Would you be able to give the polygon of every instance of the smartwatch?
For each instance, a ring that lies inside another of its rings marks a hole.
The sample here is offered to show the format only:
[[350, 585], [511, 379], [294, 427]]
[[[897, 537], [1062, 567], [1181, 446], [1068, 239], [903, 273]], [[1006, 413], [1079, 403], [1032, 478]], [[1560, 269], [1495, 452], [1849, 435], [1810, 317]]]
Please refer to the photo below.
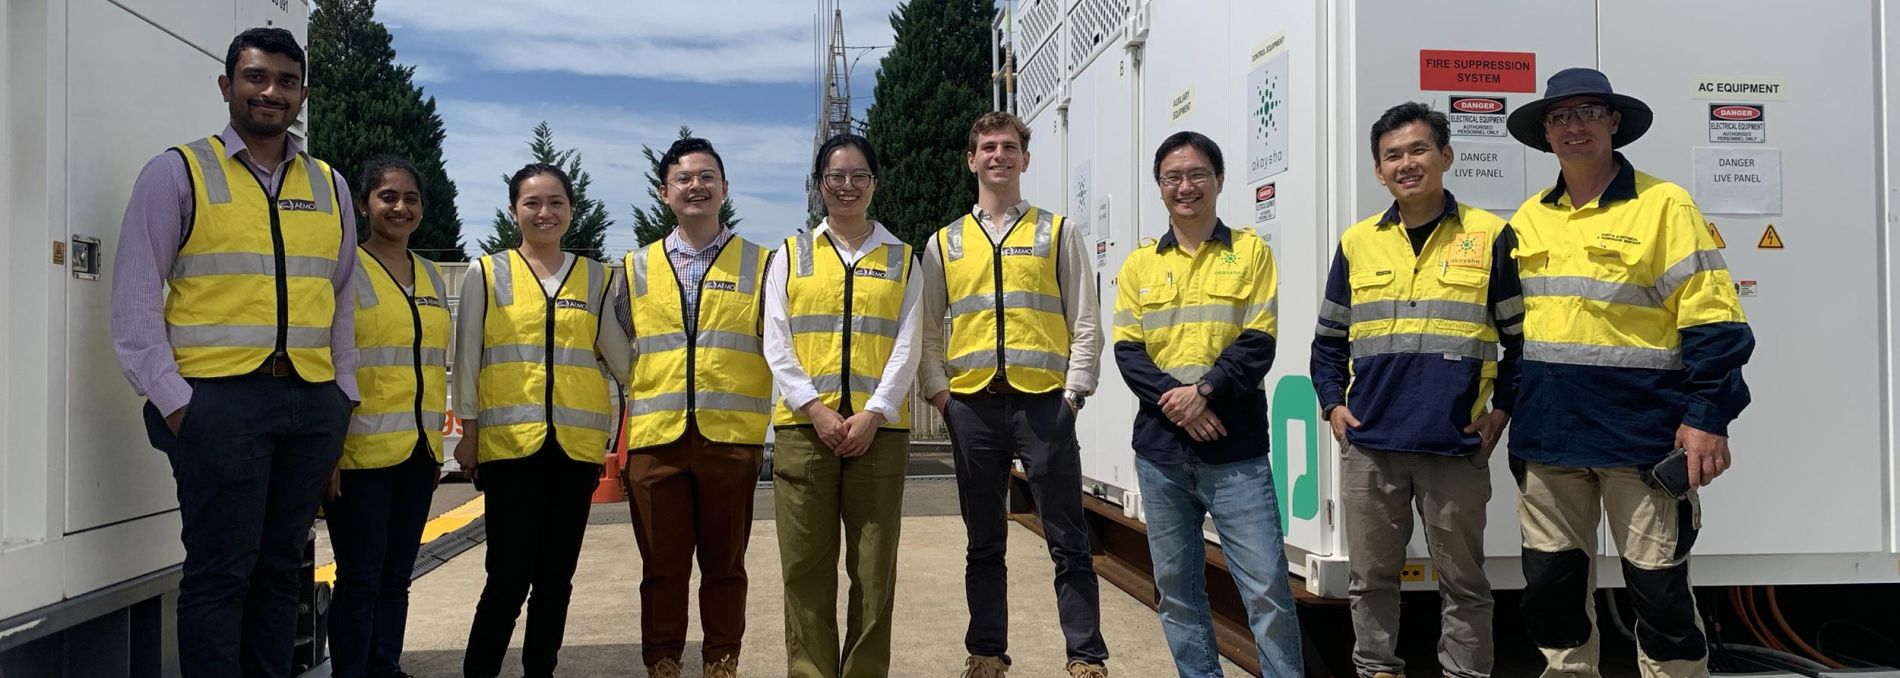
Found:
[[1196, 391], [1202, 398], [1210, 398], [1214, 390], [1212, 384], [1204, 380], [1202, 380], [1196, 383]]

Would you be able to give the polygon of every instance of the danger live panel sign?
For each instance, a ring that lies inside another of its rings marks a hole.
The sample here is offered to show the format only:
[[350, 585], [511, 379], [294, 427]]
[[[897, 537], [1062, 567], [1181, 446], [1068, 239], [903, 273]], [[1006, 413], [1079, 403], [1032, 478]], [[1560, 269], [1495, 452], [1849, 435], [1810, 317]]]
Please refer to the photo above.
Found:
[[1537, 85], [1536, 53], [1531, 52], [1467, 51], [1453, 50], [1419, 50], [1420, 88], [1427, 91], [1507, 92], [1535, 93]]

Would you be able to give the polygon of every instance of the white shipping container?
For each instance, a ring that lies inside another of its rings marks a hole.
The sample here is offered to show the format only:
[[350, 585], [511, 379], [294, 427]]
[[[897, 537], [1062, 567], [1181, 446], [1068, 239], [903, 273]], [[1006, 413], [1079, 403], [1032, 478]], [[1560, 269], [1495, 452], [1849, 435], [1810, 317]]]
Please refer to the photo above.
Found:
[[[1627, 0], [1563, 3], [1469, 0], [1411, 3], [1384, 0], [1016, 0], [997, 21], [1017, 61], [1016, 91], [1000, 98], [1033, 127], [1024, 197], [1085, 224], [1097, 253], [1105, 318], [1112, 310], [1119, 262], [1144, 238], [1161, 236], [1168, 224], [1151, 174], [1152, 152], [1167, 134], [1199, 130], [1221, 144], [1227, 167], [1220, 212], [1227, 225], [1253, 227], [1271, 242], [1280, 271], [1280, 334], [1276, 365], [1267, 379], [1277, 491], [1293, 567], [1316, 593], [1344, 597], [1346, 540], [1340, 528], [1337, 447], [1319, 414], [1307, 367], [1314, 320], [1339, 233], [1392, 201], [1373, 175], [1368, 135], [1372, 122], [1392, 104], [1419, 100], [1455, 116], [1457, 160], [1446, 184], [1461, 200], [1509, 217], [1526, 196], [1549, 187], [1559, 171], [1552, 156], [1520, 146], [1503, 131], [1503, 114], [1541, 96], [1547, 76], [1568, 66], [1594, 67], [1656, 111], [1655, 126], [1624, 152], [1637, 168], [1689, 188], [1718, 232], [1759, 345], [1745, 373], [1754, 402], [1731, 428], [1735, 467], [1703, 492], [1703, 528], [1695, 548], [1697, 585], [1900, 582], [1893, 402], [1896, 360], [1893, 270], [1896, 185], [1888, 171], [1900, 148], [1892, 133], [1899, 61], [1886, 44], [1900, 22], [1880, 0], [1811, 3], [1699, 0], [1662, 3]], [[1086, 489], [1116, 500], [1136, 488], [1129, 425], [1137, 405], [1110, 361], [1080, 425]], [[1514, 484], [1503, 456], [1508, 437], [1492, 462], [1494, 492], [1485, 541], [1490, 579], [1501, 588], [1522, 587]], [[1762, 175], [1744, 191], [1721, 191], [1716, 158], [1751, 158]], [[1620, 586], [1620, 569], [1606, 531], [1600, 538], [1599, 582]], [[1416, 535], [1409, 555], [1428, 564], [1422, 535]], [[1430, 587], [1429, 564], [1409, 587]]]

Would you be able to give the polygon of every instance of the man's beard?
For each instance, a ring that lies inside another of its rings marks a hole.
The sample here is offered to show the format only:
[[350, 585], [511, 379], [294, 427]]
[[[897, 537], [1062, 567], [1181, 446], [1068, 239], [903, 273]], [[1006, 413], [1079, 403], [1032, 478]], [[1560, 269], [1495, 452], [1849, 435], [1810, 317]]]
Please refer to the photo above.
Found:
[[258, 120], [254, 114], [255, 108], [246, 104], [241, 116], [235, 116], [237, 127], [250, 134], [260, 136], [277, 136], [285, 133], [295, 121], [294, 116], [289, 116], [290, 109], [285, 110], [286, 115], [284, 123], [275, 123]]

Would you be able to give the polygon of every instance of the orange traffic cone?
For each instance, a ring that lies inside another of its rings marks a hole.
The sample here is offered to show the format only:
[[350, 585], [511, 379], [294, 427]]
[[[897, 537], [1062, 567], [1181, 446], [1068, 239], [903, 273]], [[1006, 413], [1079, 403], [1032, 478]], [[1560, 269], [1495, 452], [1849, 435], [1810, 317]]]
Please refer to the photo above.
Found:
[[602, 475], [592, 496], [592, 503], [616, 503], [626, 501], [627, 498], [620, 480], [620, 452], [609, 452], [605, 458]]

